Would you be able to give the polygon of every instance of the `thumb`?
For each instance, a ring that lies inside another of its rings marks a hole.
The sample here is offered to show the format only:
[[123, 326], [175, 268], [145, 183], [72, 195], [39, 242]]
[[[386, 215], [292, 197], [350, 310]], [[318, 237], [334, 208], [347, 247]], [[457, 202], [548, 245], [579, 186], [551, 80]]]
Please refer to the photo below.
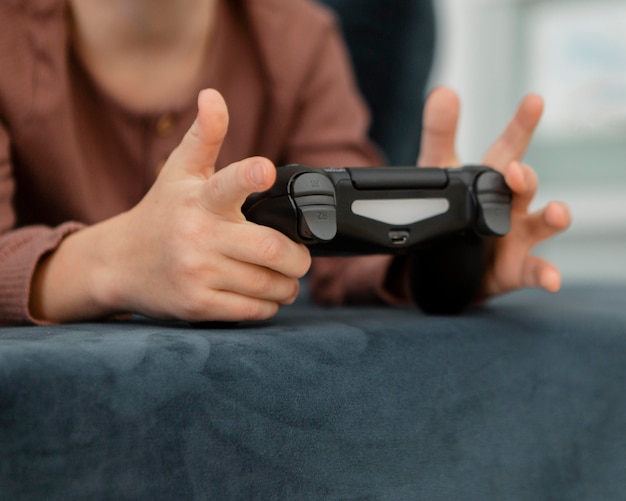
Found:
[[459, 119], [460, 105], [458, 97], [455, 92], [448, 88], [440, 87], [432, 91], [425, 104], [420, 155], [417, 165], [427, 167], [452, 167], [460, 165], [455, 149], [456, 133]]
[[185, 174], [207, 178], [213, 174], [217, 158], [223, 141], [227, 131], [229, 119], [227, 105], [219, 92], [213, 89], [208, 89], [200, 92], [198, 99], [198, 114], [194, 122], [183, 138], [181, 142], [174, 151], [166, 167], [168, 171], [178, 174]]

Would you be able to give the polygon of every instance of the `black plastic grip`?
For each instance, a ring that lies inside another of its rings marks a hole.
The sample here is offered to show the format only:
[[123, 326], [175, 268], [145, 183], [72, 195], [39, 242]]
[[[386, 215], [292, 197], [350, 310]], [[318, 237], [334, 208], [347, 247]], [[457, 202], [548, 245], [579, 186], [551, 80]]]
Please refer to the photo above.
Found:
[[443, 189], [448, 183], [448, 176], [445, 170], [437, 168], [418, 168], [414, 167], [394, 167], [382, 169], [362, 168], [354, 168], [348, 169], [355, 188], [359, 190], [387, 190], [410, 189]]

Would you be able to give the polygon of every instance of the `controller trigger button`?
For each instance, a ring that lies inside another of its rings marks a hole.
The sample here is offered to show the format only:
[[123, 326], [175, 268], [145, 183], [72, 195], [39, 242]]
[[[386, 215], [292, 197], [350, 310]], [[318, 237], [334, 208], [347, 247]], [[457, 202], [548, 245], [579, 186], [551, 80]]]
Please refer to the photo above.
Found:
[[321, 205], [309, 205], [298, 208], [301, 217], [299, 227], [299, 232], [302, 237], [323, 242], [327, 242], [331, 240], [335, 237], [337, 232], [336, 211], [333, 206]]

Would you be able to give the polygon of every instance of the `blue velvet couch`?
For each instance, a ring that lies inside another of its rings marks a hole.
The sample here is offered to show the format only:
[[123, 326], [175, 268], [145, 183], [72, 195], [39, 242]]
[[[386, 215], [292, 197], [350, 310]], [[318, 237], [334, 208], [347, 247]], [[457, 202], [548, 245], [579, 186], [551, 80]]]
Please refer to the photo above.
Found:
[[321, 309], [303, 297], [271, 321], [228, 328], [198, 329], [182, 323], [158, 323], [141, 319], [117, 323], [0, 329], [0, 500], [130, 499], [285, 500], [622, 500], [626, 492], [626, 287], [567, 287], [556, 296], [536, 291], [517, 292], [459, 316], [426, 316], [413, 309], [377, 308]]

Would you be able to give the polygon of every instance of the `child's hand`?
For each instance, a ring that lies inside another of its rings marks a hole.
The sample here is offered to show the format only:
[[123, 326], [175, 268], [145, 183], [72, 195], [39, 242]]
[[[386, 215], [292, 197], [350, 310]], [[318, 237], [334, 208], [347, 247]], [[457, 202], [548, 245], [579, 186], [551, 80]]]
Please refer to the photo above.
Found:
[[[493, 246], [489, 248], [489, 260], [478, 299], [487, 298], [494, 295], [525, 287], [540, 287], [553, 293], [560, 288], [561, 276], [557, 267], [551, 263], [530, 253], [536, 244], [566, 229], [572, 223], [568, 206], [561, 202], [552, 202], [536, 212], [529, 212], [529, 207], [538, 189], [538, 180], [533, 170], [521, 162], [543, 111], [543, 101], [537, 95], [529, 95], [521, 103], [511, 121], [486, 154], [482, 163], [496, 169], [502, 173], [513, 194], [510, 232], [503, 238], [493, 239]], [[430, 95], [425, 107], [422, 146], [418, 166], [455, 167], [461, 165], [454, 148], [459, 112], [459, 100], [455, 93], [445, 88], [438, 88]]]
[[172, 153], [153, 186], [143, 199], [131, 210], [69, 236], [61, 245], [37, 270], [31, 303], [33, 313], [41, 320], [66, 321], [98, 317], [118, 312], [134, 312], [161, 318], [174, 318], [192, 321], [231, 321], [263, 319], [273, 316], [280, 306], [295, 301], [299, 288], [298, 278], [306, 273], [312, 261], [308, 250], [275, 230], [247, 222], [241, 212], [241, 207], [248, 194], [270, 188], [276, 176], [274, 165], [266, 158], [250, 158], [232, 164], [217, 172], [213, 169], [228, 125], [228, 113], [222, 97], [216, 91], [206, 91], [200, 94], [198, 117], [178, 148]]
[[275, 180], [275, 168], [269, 160], [262, 158], [248, 158], [214, 173], [214, 165], [226, 130], [228, 115], [223, 98], [216, 91], [205, 91], [200, 95], [198, 118], [179, 146], [171, 155], [150, 192], [129, 214], [133, 219], [127, 238], [142, 237], [138, 243], [127, 248], [141, 256], [138, 260], [129, 255], [120, 256], [120, 261], [134, 260], [134, 268], [128, 267], [125, 290], [126, 300], [134, 309], [156, 316], [171, 316], [188, 320], [240, 320], [263, 319], [275, 315], [280, 305], [294, 302], [299, 290], [298, 278], [304, 275], [310, 266], [310, 257], [307, 249], [274, 230], [247, 222], [241, 212], [241, 207], [247, 196], [254, 192], [269, 189]]

